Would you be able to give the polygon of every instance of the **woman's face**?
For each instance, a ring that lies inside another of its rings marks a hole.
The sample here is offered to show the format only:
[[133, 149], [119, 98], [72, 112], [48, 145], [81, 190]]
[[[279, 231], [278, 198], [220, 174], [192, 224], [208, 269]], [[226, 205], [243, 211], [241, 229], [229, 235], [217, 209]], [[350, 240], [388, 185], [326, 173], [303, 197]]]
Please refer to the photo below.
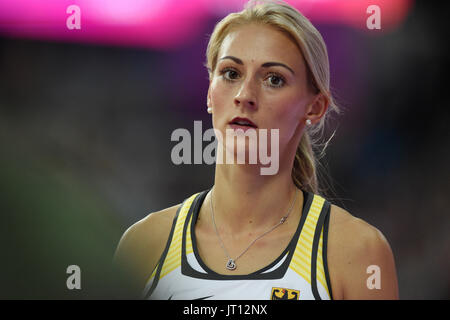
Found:
[[273, 27], [259, 24], [251, 24], [234, 28], [225, 38], [219, 51], [216, 67], [213, 72], [208, 93], [208, 106], [213, 108], [213, 125], [225, 138], [227, 129], [238, 128], [230, 122], [236, 117], [247, 118], [257, 126], [256, 131], [267, 128], [269, 133], [268, 141], [270, 141], [270, 129], [279, 129], [279, 151], [281, 156], [288, 146], [296, 149], [301, 137], [301, 133], [305, 125], [307, 105], [312, 102], [313, 94], [308, 88], [306, 68], [302, 54], [293, 41], [286, 35]]

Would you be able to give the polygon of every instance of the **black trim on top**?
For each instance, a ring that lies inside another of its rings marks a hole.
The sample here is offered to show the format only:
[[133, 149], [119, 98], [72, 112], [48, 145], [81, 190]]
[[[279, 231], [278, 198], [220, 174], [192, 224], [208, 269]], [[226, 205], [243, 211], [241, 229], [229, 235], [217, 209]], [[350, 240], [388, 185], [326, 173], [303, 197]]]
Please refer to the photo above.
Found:
[[312, 250], [311, 265], [311, 282], [312, 292], [316, 300], [321, 300], [320, 294], [319, 294], [317, 286], [317, 273], [316, 275], [317, 267], [317, 258], [320, 236], [324, 222], [324, 221], [330, 210], [330, 203], [327, 201], [325, 201], [318, 219], [313, 240]]
[[[181, 272], [185, 275], [196, 278], [205, 279], [224, 280], [267, 279], [279, 279], [284, 276], [289, 266], [297, 245], [299, 237], [309, 211], [314, 195], [308, 192], [302, 190], [304, 197], [302, 213], [297, 230], [286, 248], [277, 259], [268, 265], [252, 273], [245, 275], [228, 275], [220, 274], [212, 270], [205, 264], [201, 258], [196, 245], [195, 226], [201, 206], [208, 191], [210, 190], [206, 190], [196, 198], [186, 218], [185, 226], [183, 231], [182, 252], [182, 265]], [[192, 268], [187, 261], [186, 254], [186, 237], [187, 227], [192, 215], [191, 230], [190, 228], [192, 245], [194, 254], [199, 264], [207, 272], [205, 273], [200, 272]], [[282, 260], [287, 254], [287, 257], [281, 266], [275, 270], [264, 273]]]
[[[174, 217], [170, 233], [167, 241], [166, 246], [157, 264], [157, 271], [151, 287], [146, 294], [145, 293], [144, 299], [149, 299], [149, 298], [155, 289], [159, 281], [161, 271], [165, 261], [170, 245], [172, 241], [173, 235], [175, 229], [176, 223], [178, 219], [179, 213], [181, 209], [184, 205], [187, 199], [182, 202], [182, 203], [178, 209]], [[150, 275], [150, 277], [153, 272], [153, 269]]]
[[330, 296], [331, 300], [333, 300], [333, 296], [332, 291], [331, 284], [328, 267], [327, 256], [327, 250], [328, 234], [329, 224], [331, 212], [331, 205], [330, 207], [330, 211], [326, 216], [324, 223], [323, 245], [322, 249], [322, 253], [323, 257], [322, 256], [323, 261], [325, 276]]

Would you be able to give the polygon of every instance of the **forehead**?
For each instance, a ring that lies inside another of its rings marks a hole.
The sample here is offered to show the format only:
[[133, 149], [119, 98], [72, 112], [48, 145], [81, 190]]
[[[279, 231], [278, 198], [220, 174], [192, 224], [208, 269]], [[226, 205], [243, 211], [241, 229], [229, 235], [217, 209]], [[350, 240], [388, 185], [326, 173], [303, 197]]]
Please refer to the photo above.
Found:
[[271, 26], [259, 24], [252, 24], [248, 25], [234, 27], [223, 40], [219, 53], [219, 58], [230, 55], [240, 58], [244, 63], [251, 62], [261, 62], [274, 61], [287, 63], [292, 67], [296, 69], [303, 69], [303, 56], [296, 43], [285, 33]]

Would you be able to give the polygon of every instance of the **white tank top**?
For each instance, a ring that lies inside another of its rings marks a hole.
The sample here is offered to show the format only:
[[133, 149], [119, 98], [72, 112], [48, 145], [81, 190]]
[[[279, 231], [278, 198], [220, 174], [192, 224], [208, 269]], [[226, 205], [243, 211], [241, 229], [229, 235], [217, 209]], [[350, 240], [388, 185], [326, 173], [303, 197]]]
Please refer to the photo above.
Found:
[[329, 219], [330, 205], [324, 198], [304, 191], [304, 201], [302, 215], [297, 229], [288, 246], [278, 258], [267, 266], [253, 273], [246, 275], [223, 275], [210, 270], [203, 262], [197, 250], [194, 228], [200, 208], [209, 189], [186, 198], [176, 213], [168, 241], [164, 251], [158, 263], [148, 280], [143, 292], [143, 299], [183, 299], [188, 300], [201, 299], [224, 300], [295, 300], [332, 299], [332, 295], [327, 264], [327, 239]]

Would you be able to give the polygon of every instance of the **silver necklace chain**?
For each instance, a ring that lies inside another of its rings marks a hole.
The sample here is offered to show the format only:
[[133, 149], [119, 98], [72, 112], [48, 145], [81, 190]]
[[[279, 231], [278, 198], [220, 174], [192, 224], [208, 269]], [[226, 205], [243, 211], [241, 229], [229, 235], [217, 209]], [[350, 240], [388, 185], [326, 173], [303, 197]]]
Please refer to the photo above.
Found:
[[262, 234], [252, 241], [244, 251], [234, 259], [232, 259], [225, 247], [223, 242], [217, 229], [214, 216], [213, 201], [213, 192], [211, 189], [211, 196], [210, 207], [214, 229], [219, 240], [222, 248], [227, 255], [228, 259], [226, 266], [227, 270], [235, 270], [237, 267], [236, 262], [240, 257], [246, 253], [255, 242], [263, 237], [275, 229], [286, 221], [294, 205], [295, 201], [297, 197], [298, 190], [297, 188], [294, 198], [290, 207], [285, 216], [282, 217], [279, 222], [267, 231]]

